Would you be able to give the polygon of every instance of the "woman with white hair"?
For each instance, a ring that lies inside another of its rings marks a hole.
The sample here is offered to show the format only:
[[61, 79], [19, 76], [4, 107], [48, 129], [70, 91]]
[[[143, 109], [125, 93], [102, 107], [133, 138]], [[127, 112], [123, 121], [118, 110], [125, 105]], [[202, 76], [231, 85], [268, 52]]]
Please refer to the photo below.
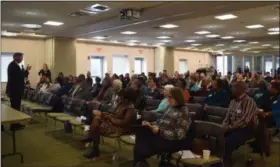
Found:
[[164, 99], [162, 100], [161, 101], [156, 110], [148, 111], [144, 111], [143, 114], [143, 118], [144, 120], [153, 121], [160, 117], [163, 113], [164, 114], [167, 109], [169, 105], [170, 90], [175, 87], [172, 85], [165, 85], [164, 88]]
[[115, 79], [114, 81], [113, 79], [112, 87], [108, 88], [104, 95], [104, 97], [102, 101], [100, 102], [103, 104], [110, 104], [110, 102], [113, 106], [114, 104], [117, 99], [117, 95], [119, 91], [120, 91], [122, 87], [122, 83], [119, 79]]

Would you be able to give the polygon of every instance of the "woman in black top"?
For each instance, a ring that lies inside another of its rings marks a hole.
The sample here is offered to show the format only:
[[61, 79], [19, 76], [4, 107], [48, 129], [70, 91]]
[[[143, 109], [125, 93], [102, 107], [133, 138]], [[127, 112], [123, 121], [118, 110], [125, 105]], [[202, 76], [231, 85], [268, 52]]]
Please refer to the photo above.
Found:
[[49, 80], [50, 83], [51, 81], [51, 73], [49, 69], [48, 68], [47, 64], [45, 63], [44, 62], [43, 67], [39, 72], [38, 74], [39, 76], [46, 75]]

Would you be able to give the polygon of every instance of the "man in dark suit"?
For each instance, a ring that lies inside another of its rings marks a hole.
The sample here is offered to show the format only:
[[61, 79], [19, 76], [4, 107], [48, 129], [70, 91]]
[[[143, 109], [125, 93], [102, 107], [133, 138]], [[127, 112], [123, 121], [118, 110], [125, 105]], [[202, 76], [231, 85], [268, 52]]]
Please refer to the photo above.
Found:
[[92, 86], [90, 86], [86, 80], [85, 76], [84, 74], [80, 74], [78, 77], [78, 79], [77, 84], [73, 86], [74, 87], [70, 90], [69, 95], [70, 93], [70, 97], [78, 99], [86, 100], [88, 95], [88, 94], [92, 88]]
[[[31, 66], [27, 66], [27, 70], [23, 69], [23, 65], [21, 68], [20, 63], [22, 62], [23, 58], [23, 53], [14, 53], [13, 57], [14, 61], [11, 62], [8, 67], [8, 80], [6, 90], [7, 95], [10, 97], [11, 107], [17, 110], [20, 110], [21, 104], [21, 100], [24, 90], [25, 79], [28, 75], [31, 68]], [[20, 126], [20, 124], [12, 124], [15, 126]]]

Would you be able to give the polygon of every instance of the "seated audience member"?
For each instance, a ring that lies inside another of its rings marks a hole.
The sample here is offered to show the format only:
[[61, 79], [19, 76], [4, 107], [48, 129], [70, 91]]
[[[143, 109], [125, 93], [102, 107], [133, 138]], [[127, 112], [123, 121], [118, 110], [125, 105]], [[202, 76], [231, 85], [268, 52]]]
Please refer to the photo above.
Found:
[[36, 89], [40, 91], [45, 91], [49, 88], [50, 84], [46, 75], [44, 74], [42, 74], [40, 81], [37, 85]]
[[89, 70], [87, 73], [87, 78], [86, 79], [87, 83], [91, 86], [93, 85], [93, 80], [91, 76], [91, 72]]
[[178, 71], [175, 71], [174, 73], [174, 77], [172, 79], [172, 83], [173, 85], [177, 85], [178, 80], [179, 82], [180, 76]]
[[191, 97], [189, 92], [186, 88], [186, 81], [182, 78], [181, 78], [177, 80], [177, 85], [176, 86], [182, 89], [182, 90], [184, 94], [185, 100], [186, 98], [186, 103], [189, 103], [189, 101]]
[[128, 85], [130, 82], [130, 77], [129, 73], [126, 73], [124, 79], [124, 85], [123, 86], [124, 88], [128, 87]]
[[138, 78], [138, 82], [142, 85], [141, 86], [140, 90], [144, 96], [145, 98], [148, 94], [148, 88], [145, 84], [145, 79], [141, 74]]
[[205, 78], [205, 74], [204, 73], [200, 73], [199, 78], [199, 79], [196, 84], [197, 86], [201, 88], [202, 82]]
[[227, 108], [229, 104], [230, 100], [230, 96], [229, 95], [223, 88], [223, 81], [221, 79], [217, 79], [212, 81], [212, 88], [209, 94], [206, 98], [205, 103], [206, 107], [209, 106], [215, 106]]
[[86, 142], [94, 141], [93, 142], [93, 147], [90, 153], [83, 155], [87, 158], [90, 159], [95, 158], [100, 156], [99, 143], [100, 145], [100, 137], [101, 135], [108, 136], [119, 136], [133, 132], [132, 131], [132, 125], [135, 119], [134, 116], [135, 115], [133, 109], [134, 111], [133, 101], [136, 96], [135, 95], [135, 91], [131, 88], [127, 88], [120, 91], [118, 96], [119, 96], [117, 107], [116, 106], [115, 112], [111, 113], [101, 112], [97, 110], [94, 110], [93, 113], [94, 117], [91, 124], [88, 136], [84, 139], [81, 141]]
[[123, 74], [122, 73], [119, 77], [120, 81], [121, 79], [122, 85], [122, 89], [126, 88], [126, 85]]
[[169, 102], [170, 90], [175, 87], [172, 85], [165, 85], [164, 88], [164, 99], [162, 100], [161, 101], [156, 110], [148, 111], [144, 111], [143, 114], [143, 119], [146, 120], [153, 121], [157, 119], [164, 114], [164, 113], [167, 109], [169, 105]]
[[46, 91], [50, 93], [55, 94], [61, 87], [61, 83], [60, 85], [61, 81], [60, 82], [61, 78], [56, 78], [53, 84], [50, 85], [50, 86]]
[[133, 102], [135, 109], [139, 110], [141, 112], [145, 107], [145, 97], [142, 91], [141, 90], [142, 85], [140, 81], [137, 79], [133, 80], [133, 81], [130, 86], [132, 88], [135, 90], [135, 96], [136, 96]]
[[105, 73], [105, 75], [104, 79], [103, 79], [101, 84], [104, 85], [104, 83], [108, 83], [109, 80], [111, 83], [111, 78], [109, 73]]
[[[105, 95], [105, 93], [106, 93], [108, 89], [113, 89], [111, 88], [112, 86], [112, 82], [111, 78], [108, 78], [104, 81], [103, 79], [102, 83], [102, 87], [98, 94], [97, 98], [94, 100], [101, 101], [104, 99]], [[113, 91], [114, 90], [110, 91], [113, 92]]]
[[87, 82], [84, 74], [80, 74], [78, 77], [77, 83], [73, 86], [72, 90], [70, 90], [69, 95], [70, 93], [70, 97], [78, 99], [82, 99], [86, 100], [88, 95], [88, 93], [91, 89], [92, 88]]
[[162, 97], [160, 90], [158, 87], [157, 83], [156, 82], [155, 78], [154, 78], [150, 80], [148, 86], [148, 90], [147, 97], [150, 97], [154, 99], [161, 99]]
[[58, 77], [62, 79], [64, 78], [64, 74], [61, 72], [59, 72]]
[[257, 88], [258, 84], [259, 80], [260, 82], [261, 76], [259, 75], [262, 75], [258, 72], [254, 74], [254, 76], [249, 83], [249, 88]]
[[63, 83], [61, 87], [55, 94], [59, 96], [67, 95], [71, 89], [72, 89], [73, 85], [70, 81], [69, 83], [69, 78], [68, 77], [64, 77], [63, 79]]
[[117, 74], [113, 74], [112, 79], [111, 77], [112, 81], [113, 81], [120, 78], [119, 77]]
[[95, 84], [93, 86], [92, 90], [90, 92], [90, 98], [89, 99], [91, 100], [97, 97], [99, 92], [100, 92], [100, 91], [102, 87], [101, 82], [101, 78], [97, 77], [95, 79]]
[[142, 126], [136, 130], [136, 142], [134, 148], [134, 157], [133, 166], [137, 166], [140, 162], [145, 162], [145, 159], [159, 153], [170, 152], [172, 153], [182, 149], [182, 140], [186, 143], [192, 143], [190, 142], [185, 142], [186, 137], [191, 123], [191, 118], [188, 109], [185, 105], [185, 100], [183, 92], [180, 88], [175, 87], [171, 89], [170, 93], [169, 102], [170, 107], [167, 110], [156, 122], [155, 124], [149, 122], [143, 121]]
[[260, 80], [262, 81], [259, 81], [258, 86], [259, 89], [254, 92], [253, 96], [252, 96], [254, 100], [258, 107], [259, 108], [265, 110], [263, 111], [267, 110], [268, 104], [269, 106], [269, 101], [270, 93], [268, 89], [264, 80]]
[[103, 100], [99, 101], [103, 104], [112, 104], [113, 107], [117, 106], [116, 105], [118, 96], [117, 96], [119, 91], [122, 89], [122, 83], [119, 79], [115, 79], [114, 81], [113, 79], [112, 87], [108, 88], [105, 93], [104, 96]]
[[197, 83], [197, 77], [195, 75], [191, 75], [190, 80], [190, 92], [197, 92], [201, 89], [200, 88], [196, 83]]
[[264, 79], [266, 82], [271, 83], [271, 82], [273, 79], [273, 78], [270, 74], [270, 72], [266, 72], [266, 75]]
[[69, 82], [73, 83], [71, 82], [73, 82], [73, 77], [74, 79], [73, 75], [69, 75], [68, 79], [69, 77]]
[[232, 91], [234, 98], [230, 103], [228, 110], [222, 125], [223, 125], [226, 131], [225, 136], [225, 150], [224, 161], [228, 167], [232, 165], [230, 160], [232, 152], [237, 148], [245, 143], [246, 141], [254, 136], [254, 130], [258, 125], [258, 109], [253, 99], [248, 96], [245, 92], [246, 90], [246, 86], [245, 82], [241, 81], [237, 81], [233, 86]]

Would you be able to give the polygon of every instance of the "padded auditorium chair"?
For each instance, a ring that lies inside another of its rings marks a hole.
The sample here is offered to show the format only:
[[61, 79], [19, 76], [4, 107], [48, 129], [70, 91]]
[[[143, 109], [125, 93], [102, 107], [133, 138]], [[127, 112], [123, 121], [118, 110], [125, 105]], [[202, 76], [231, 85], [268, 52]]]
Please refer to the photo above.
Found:
[[206, 97], [196, 96], [192, 96], [190, 101], [191, 103], [204, 104], [205, 102]]
[[147, 98], [145, 102], [146, 105], [145, 110], [148, 111], [157, 109], [158, 105], [160, 104], [160, 100], [153, 99], [149, 98]]
[[[174, 165], [179, 166], [179, 164], [182, 164], [187, 166], [191, 165], [198, 166], [209, 166], [213, 164], [222, 163], [223, 166], [223, 161], [225, 146], [224, 132], [224, 128], [220, 125], [215, 123], [202, 121], [195, 121], [195, 129], [196, 138], [195, 140], [197, 141], [202, 139], [208, 143], [209, 148], [208, 148], [211, 152], [210, 158], [208, 160], [204, 160], [201, 155], [201, 158], [182, 158], [183, 152], [184, 151], [180, 151], [178, 152], [173, 154], [172, 157], [171, 163]], [[207, 136], [207, 138], [204, 137]]]
[[228, 110], [228, 108], [217, 107], [213, 106], [209, 106], [206, 108], [206, 112], [205, 113], [207, 114], [206, 119], [206, 121], [213, 122], [213, 123], [222, 124], [223, 121], [225, 117]]

